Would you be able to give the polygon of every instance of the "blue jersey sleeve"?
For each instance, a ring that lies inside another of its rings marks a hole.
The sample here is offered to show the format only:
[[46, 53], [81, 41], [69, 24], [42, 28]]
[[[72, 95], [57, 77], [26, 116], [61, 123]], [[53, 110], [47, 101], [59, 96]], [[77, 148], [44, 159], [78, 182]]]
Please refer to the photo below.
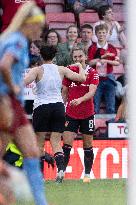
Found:
[[14, 58], [18, 61], [20, 61], [22, 57], [24, 49], [24, 47], [22, 43], [23, 42], [18, 41], [14, 41], [16, 42], [10, 43], [11, 44], [7, 46], [9, 47], [7, 47], [5, 52], [8, 53], [9, 53], [14, 56]]
[[23, 56], [27, 46], [27, 42], [26, 40], [20, 33], [16, 32], [17, 33], [14, 33], [8, 36], [10, 37], [8, 39], [7, 37], [4, 48], [4, 53], [9, 53], [14, 56], [14, 58], [18, 61], [20, 61], [22, 59], [22, 55]]

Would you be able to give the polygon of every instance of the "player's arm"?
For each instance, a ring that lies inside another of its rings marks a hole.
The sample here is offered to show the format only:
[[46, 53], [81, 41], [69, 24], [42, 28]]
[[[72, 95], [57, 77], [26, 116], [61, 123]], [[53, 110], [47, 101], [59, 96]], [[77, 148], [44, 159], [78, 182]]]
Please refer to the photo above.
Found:
[[105, 59], [101, 59], [100, 61], [102, 64], [107, 63], [111, 65], [116, 66], [120, 65], [120, 62], [117, 60], [111, 60]]
[[70, 103], [72, 106], [76, 106], [82, 103], [83, 102], [90, 100], [94, 95], [96, 91], [97, 87], [97, 85], [91, 84], [90, 84], [89, 88], [89, 92], [87, 93], [83, 96], [77, 99], [72, 100]]
[[38, 71], [39, 67], [35, 67], [31, 69], [30, 70], [26, 75], [24, 78], [24, 84], [27, 85], [31, 83], [36, 80], [38, 75]]
[[117, 51], [115, 47], [112, 47], [112, 50], [110, 52], [106, 52], [105, 56], [103, 55], [100, 61], [102, 64], [107, 63], [113, 66], [117, 66], [120, 65], [119, 58], [117, 55]]
[[13, 55], [10, 53], [6, 53], [3, 57], [0, 62], [0, 72], [2, 75], [6, 84], [7, 84], [10, 89], [12, 93], [16, 95], [17, 94], [20, 92], [20, 88], [16, 85], [13, 83], [11, 75], [11, 70], [12, 66], [15, 62], [16, 60], [14, 56], [15, 55]]
[[64, 103], [65, 104], [66, 104], [68, 95], [68, 87], [67, 87], [63, 85], [62, 90], [62, 96]]
[[63, 68], [64, 76], [69, 79], [73, 81], [77, 81], [82, 82], [86, 80], [85, 72], [81, 64], [79, 63], [74, 64], [79, 67], [79, 73], [74, 72], [68, 68], [63, 67], [65, 68]]
[[81, 97], [81, 102], [84, 102], [90, 100], [93, 96], [94, 98], [95, 91], [96, 93], [97, 85], [91, 84], [89, 87], [89, 92], [85, 94], [85, 95]]

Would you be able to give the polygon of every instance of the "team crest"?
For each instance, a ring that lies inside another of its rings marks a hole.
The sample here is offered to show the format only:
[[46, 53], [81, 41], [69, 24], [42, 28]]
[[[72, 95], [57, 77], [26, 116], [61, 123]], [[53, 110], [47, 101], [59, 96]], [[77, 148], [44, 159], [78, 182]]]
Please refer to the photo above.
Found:
[[69, 123], [69, 121], [66, 121], [65, 123], [65, 127], [67, 127]]

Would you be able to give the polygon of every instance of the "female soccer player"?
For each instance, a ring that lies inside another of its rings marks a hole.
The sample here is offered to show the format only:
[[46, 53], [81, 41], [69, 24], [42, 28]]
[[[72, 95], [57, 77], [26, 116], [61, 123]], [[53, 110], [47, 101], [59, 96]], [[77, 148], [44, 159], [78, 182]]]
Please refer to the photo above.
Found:
[[[75, 64], [79, 69], [79, 74], [76, 73], [67, 68], [62, 66], [58, 66], [52, 63], [52, 61], [57, 51], [55, 47], [46, 45], [41, 48], [41, 55], [44, 61], [44, 64], [38, 67], [32, 68], [25, 78], [25, 84], [28, 84], [34, 81], [36, 82], [36, 88], [34, 104], [33, 119], [33, 125], [36, 132], [38, 136], [38, 141], [42, 140], [44, 143], [44, 136], [46, 132], [51, 132], [50, 140], [54, 154], [58, 170], [56, 181], [61, 183], [63, 178], [64, 160], [63, 152], [60, 144], [61, 140], [61, 136], [64, 130], [65, 116], [65, 112], [63, 100], [61, 95], [62, 81], [64, 77], [66, 77], [72, 80], [81, 82], [86, 79], [84, 71], [80, 63]], [[43, 149], [44, 144], [43, 142], [42, 149]]]
[[[4, 125], [6, 130], [8, 134], [12, 135], [12, 139], [16, 144], [22, 153], [24, 157], [24, 170], [25, 170], [32, 189], [36, 205], [47, 205], [47, 203], [44, 194], [44, 188], [43, 184], [42, 175], [40, 171], [39, 162], [39, 150], [37, 144], [36, 137], [32, 127], [26, 117], [24, 110], [22, 106], [23, 102], [23, 78], [22, 74], [25, 68], [27, 68], [29, 60], [28, 57], [28, 41], [40, 36], [40, 33], [44, 24], [45, 18], [43, 14], [33, 1], [21, 5], [11, 23], [5, 32], [1, 35], [0, 42], [0, 91], [1, 107], [0, 114], [3, 110], [3, 115], [0, 116], [6, 120], [6, 117], [10, 116], [10, 124], [7, 119], [6, 123], [2, 125], [0, 120], [0, 131], [4, 131]], [[5, 135], [2, 133], [0, 136], [3, 142], [6, 141]], [[6, 106], [8, 103], [8, 107], [5, 107], [5, 110], [1, 108], [4, 101]], [[7, 145], [6, 142], [3, 147]]]
[[[63, 88], [62, 92], [63, 98], [66, 103], [66, 118], [65, 129], [63, 137], [64, 146], [63, 144], [64, 158], [65, 166], [64, 171], [65, 171], [69, 161], [70, 157], [70, 153], [72, 146], [75, 134], [79, 131], [78, 130], [82, 133], [83, 137], [84, 160], [85, 172], [85, 174], [83, 182], [90, 182], [90, 174], [93, 162], [94, 157], [92, 144], [94, 128], [95, 123], [94, 122], [94, 108], [93, 97], [96, 91], [98, 83], [99, 83], [99, 77], [97, 71], [86, 64], [87, 57], [85, 54], [84, 50], [80, 48], [76, 48], [72, 50], [72, 54], [73, 60], [76, 63], [81, 63], [84, 70], [86, 74], [86, 79], [87, 80], [82, 83], [75, 82], [68, 80], [70, 79], [65, 78], [63, 82]], [[76, 67], [70, 66], [70, 69], [76, 71], [74, 72], [78, 72], [78, 68]]]

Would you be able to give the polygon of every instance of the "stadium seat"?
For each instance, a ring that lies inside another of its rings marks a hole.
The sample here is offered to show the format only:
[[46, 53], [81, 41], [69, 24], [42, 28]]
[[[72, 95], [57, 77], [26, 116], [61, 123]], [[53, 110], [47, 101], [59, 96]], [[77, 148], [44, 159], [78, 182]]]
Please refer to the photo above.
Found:
[[[79, 20], [80, 26], [81, 26], [86, 23], [89, 23], [93, 25], [95, 22], [99, 21], [99, 18], [97, 13], [80, 13], [79, 16]], [[115, 19], [120, 23], [121, 23], [125, 22], [124, 13], [122, 12], [115, 12], [114, 15], [115, 15]]]
[[124, 2], [124, 0], [113, 0], [113, 4], [116, 3], [118, 3], [123, 4]]
[[53, 13], [51, 12], [58, 13], [63, 12], [63, 5], [61, 4], [46, 4], [45, 11], [47, 13]]
[[53, 28], [61, 35], [62, 39], [65, 39], [66, 37], [66, 30], [71, 24], [75, 24], [75, 17], [73, 13], [47, 13], [46, 18], [47, 24], [49, 24], [49, 28]]
[[96, 118], [95, 121], [95, 127], [98, 128], [106, 128], [106, 123], [105, 125], [106, 119], [107, 118]]
[[[107, 118], [105, 118], [104, 115], [96, 115], [95, 124], [95, 131], [94, 138], [100, 138], [105, 136], [106, 130], [107, 127], [105, 121], [106, 123]], [[97, 116], [103, 116], [102, 118], [100, 117], [97, 118]]]
[[88, 23], [92, 24], [98, 21], [99, 19], [98, 14], [96, 13], [80, 13], [79, 16], [79, 20], [80, 26], [81, 26], [86, 23]]
[[96, 11], [92, 9], [87, 9], [83, 12], [88, 13], [96, 13]]
[[125, 17], [123, 16], [125, 16], [123, 12], [116, 12], [114, 13], [115, 17], [115, 20], [119, 22], [120, 23], [124, 23], [125, 21]]
[[62, 0], [46, 0], [46, 4], [45, 11], [47, 13], [54, 13], [52, 12], [57, 13], [63, 12], [64, 8], [63, 9], [64, 5], [64, 1]]
[[122, 4], [114, 4], [113, 7], [113, 11], [116, 12], [122, 12], [120, 13], [124, 12], [124, 5]]
[[96, 114], [95, 117], [95, 128], [96, 132], [95, 130], [95, 135], [94, 137], [98, 138], [105, 137], [103, 138], [108, 137], [104, 134], [106, 134], [107, 127], [106, 122], [107, 121], [111, 119], [115, 118], [115, 114]]

